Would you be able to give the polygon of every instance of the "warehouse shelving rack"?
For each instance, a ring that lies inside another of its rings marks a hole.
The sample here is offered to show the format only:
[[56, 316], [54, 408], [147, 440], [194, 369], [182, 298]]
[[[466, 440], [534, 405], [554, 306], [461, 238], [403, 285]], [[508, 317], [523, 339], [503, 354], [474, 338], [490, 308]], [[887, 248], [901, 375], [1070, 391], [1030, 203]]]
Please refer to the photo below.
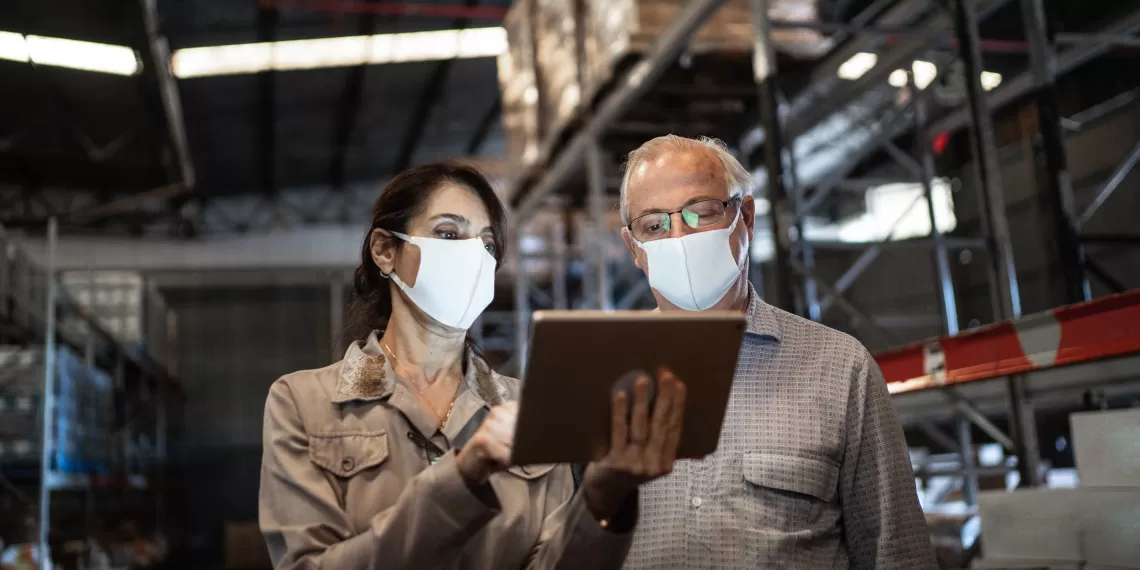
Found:
[[[938, 461], [915, 464], [916, 478], [947, 476], [956, 479], [969, 516], [982, 478], [989, 484], [1015, 470], [1019, 487], [1035, 487], [1048, 483], [1037, 424], [1052, 409], [1072, 409], [1074, 396], [1085, 398], [1109, 384], [1114, 394], [1131, 397], [1140, 392], [1136, 305], [1139, 298], [1100, 264], [1095, 246], [1140, 244], [1140, 236], [1093, 233], [1088, 222], [1110, 202], [1140, 161], [1140, 144], [1126, 153], [1097, 189], [1093, 202], [1078, 210], [1065, 154], [1065, 138], [1136, 100], [1135, 91], [1096, 105], [1068, 118], [1060, 116], [1056, 79], [1121, 46], [1134, 46], [1140, 26], [1140, 10], [1132, 8], [1086, 33], [1049, 34], [1042, 0], [1018, 0], [1030, 64], [1022, 73], [1006, 74], [999, 87], [988, 92], [981, 80], [983, 45], [979, 22], [1009, 4], [1011, 0], [882, 0], [874, 3], [842, 30], [838, 46], [812, 69], [807, 88], [790, 101], [784, 99], [769, 30], [790, 23], [769, 21], [764, 0], [751, 0], [761, 67], [754, 88], [761, 125], [734, 149], [748, 168], [763, 167], [767, 176], [759, 195], [768, 199], [767, 224], [773, 233], [774, 263], [754, 268], [753, 280], [769, 303], [819, 321], [832, 309], [848, 318], [860, 340], [877, 350], [902, 420], [915, 447], [931, 446]], [[516, 346], [503, 368], [523, 371], [533, 307], [621, 309], [644, 305], [649, 285], [631, 264], [614, 264], [607, 216], [615, 182], [607, 171], [607, 156], [616, 151], [607, 133], [653, 92], [655, 82], [675, 65], [693, 33], [720, 4], [717, 0], [691, 0], [655, 45], [555, 140], [545, 141], [538, 158], [507, 191], [513, 211], [514, 315], [485, 315], [485, 339], [499, 349], [510, 331]], [[1056, 280], [1064, 291], [1050, 302], [1071, 307], [1024, 317], [1000, 162], [1011, 150], [997, 145], [992, 115], [995, 110], [1027, 98], [1036, 106], [1036, 139], [1028, 144], [1038, 162], [1034, 178], [1048, 222], [1044, 235], [1061, 265]], [[877, 182], [849, 178], [876, 152], [888, 156], [905, 179], [886, 180], [921, 184], [932, 231], [928, 237], [860, 243], [821, 242], [804, 237], [805, 219], [843, 189], [865, 189]], [[901, 250], [929, 251], [938, 315], [916, 315], [913, 322], [937, 322], [941, 338], [896, 349], [907, 340], [849, 297], [849, 288], [872, 268], [882, 252]], [[800, 181], [796, 162], [808, 158], [796, 141], [835, 116], [842, 116], [863, 141], [847, 149], [842, 161], [818, 180]], [[979, 223], [972, 233], [941, 234], [931, 203], [936, 175], [972, 180]], [[956, 58], [962, 65], [961, 103], [939, 110], [930, 91], [918, 88], [912, 71], [902, 89], [887, 89], [888, 75], [920, 59], [933, 60], [941, 75]], [[964, 254], [983, 261], [989, 304], [969, 309], [996, 324], [983, 328], [959, 326], [964, 280], [952, 272], [950, 260]], [[584, 218], [578, 244], [571, 244], [564, 224], [554, 224], [548, 252], [525, 252], [526, 226], [542, 212], [563, 212], [569, 220], [585, 186]], [[967, 130], [973, 172], [939, 172], [933, 149], [933, 137]], [[858, 252], [836, 281], [829, 282], [815, 262], [830, 248]], [[855, 81], [836, 81], [838, 68], [859, 52], [878, 53], [878, 64]], [[1007, 452], [1002, 465], [978, 466], [975, 431]], [[533, 279], [525, 264], [550, 263], [550, 286]], [[1091, 277], [1117, 296], [1092, 300]], [[583, 289], [571, 291], [566, 282], [576, 266]], [[964, 376], [959, 365], [970, 367], [975, 376]], [[1062, 330], [1057, 348], [1046, 346]], [[960, 528], [968, 519], [949, 517]], [[1032, 341], [1020, 346], [1018, 332]]]
[[[16, 491], [21, 484], [38, 489], [38, 554], [43, 568], [49, 568], [53, 525], [53, 504], [58, 493], [84, 492], [86, 533], [94, 531], [95, 491], [135, 492], [142, 489], [152, 493], [144, 503], [153, 507], [155, 529], [160, 532], [165, 523], [163, 492], [166, 486], [173, 422], [183, 394], [177, 377], [142, 350], [124, 345], [63, 289], [56, 278], [54, 265], [58, 228], [54, 218], [48, 223], [46, 267], [39, 267], [18, 247], [18, 243], [0, 227], [0, 325], [6, 345], [42, 348], [43, 381], [38, 414], [40, 459], [35, 466], [0, 464], [0, 476], [5, 476], [7, 491]], [[90, 468], [60, 469], [55, 460], [55, 421], [58, 369], [57, 354], [62, 346], [81, 356], [87, 366], [102, 370], [112, 378], [108, 431], [107, 468], [97, 472]], [[140, 438], [153, 441], [153, 449], [148, 452], [132, 451]]]

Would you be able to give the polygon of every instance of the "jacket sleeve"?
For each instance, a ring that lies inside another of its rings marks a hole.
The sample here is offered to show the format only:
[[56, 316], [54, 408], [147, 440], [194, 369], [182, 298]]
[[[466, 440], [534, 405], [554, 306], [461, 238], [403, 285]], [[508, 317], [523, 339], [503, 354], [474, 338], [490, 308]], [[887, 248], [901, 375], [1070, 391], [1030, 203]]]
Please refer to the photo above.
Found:
[[[544, 521], [539, 540], [526, 567], [527, 570], [578, 570], [586, 568], [601, 570], [619, 570], [623, 565], [632, 543], [632, 524], [623, 532], [617, 532], [603, 527], [588, 509], [583, 498], [583, 493], [574, 491], [574, 479], [569, 465], [559, 465], [549, 476], [553, 478], [546, 494], [546, 504], [553, 507]], [[625, 514], [635, 522], [637, 515], [637, 494], [632, 497], [632, 511]]]
[[324, 568], [342, 570], [435, 568], [444, 566], [459, 555], [466, 542], [498, 513], [498, 500], [489, 485], [474, 491], [463, 481], [451, 452], [434, 465], [411, 478], [393, 506], [375, 515], [368, 530], [355, 535], [333, 487], [309, 458], [309, 441], [288, 383], [279, 381], [271, 388], [266, 405], [263, 430], [264, 446], [259, 497], [259, 523], [276, 570], [292, 570]]
[[918, 502], [914, 477], [901, 426], [895, 413], [885, 381], [877, 365], [864, 349], [860, 360], [853, 370], [847, 413], [848, 418], [846, 450], [841, 472], [840, 495], [847, 547], [852, 569], [880, 570], [899, 569], [934, 570], [938, 569], [924, 516]]

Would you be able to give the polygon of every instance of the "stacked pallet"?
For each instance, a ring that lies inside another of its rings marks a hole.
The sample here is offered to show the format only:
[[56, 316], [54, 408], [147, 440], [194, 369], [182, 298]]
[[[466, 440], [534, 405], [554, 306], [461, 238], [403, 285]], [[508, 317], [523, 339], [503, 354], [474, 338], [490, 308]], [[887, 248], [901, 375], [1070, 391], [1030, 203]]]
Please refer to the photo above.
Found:
[[[646, 53], [681, 12], [687, 2], [683, 0], [516, 0], [505, 20], [510, 49], [499, 58], [499, 73], [503, 107], [503, 123], [510, 159], [524, 165], [534, 164], [574, 121], [581, 119], [601, 93], [605, 93], [629, 60]], [[749, 0], [727, 0], [694, 35], [687, 51], [691, 54], [725, 53], [735, 55], [751, 53], [755, 40]], [[818, 55], [831, 44], [814, 29], [774, 29], [772, 37], [777, 49], [796, 56], [810, 57]], [[774, 0], [769, 3], [769, 15], [773, 20], [807, 22], [819, 19], [815, 0]]]
[[1070, 418], [1080, 486], [1073, 489], [1037, 489], [1009, 492], [984, 493], [979, 495], [984, 560], [977, 564], [977, 568], [1040, 568], [1052, 570], [1115, 570], [1140, 568], [1140, 409], [1072, 414]]
[[[108, 472], [112, 442], [110, 437], [113, 413], [111, 380], [107, 374], [88, 365], [68, 348], [59, 348], [56, 353], [56, 387], [53, 408], [46, 417], [52, 422], [51, 471], [62, 473], [104, 474]], [[0, 369], [4, 370], [0, 390], [0, 464], [26, 465], [40, 461], [42, 436], [44, 364], [43, 350], [38, 348], [26, 349], [5, 348], [0, 354]]]

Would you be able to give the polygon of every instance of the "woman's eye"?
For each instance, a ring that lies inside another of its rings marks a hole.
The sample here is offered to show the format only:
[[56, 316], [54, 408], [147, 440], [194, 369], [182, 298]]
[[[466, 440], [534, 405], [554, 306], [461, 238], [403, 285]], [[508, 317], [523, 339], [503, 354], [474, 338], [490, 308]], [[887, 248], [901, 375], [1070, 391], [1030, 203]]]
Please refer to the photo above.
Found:
[[495, 255], [497, 250], [496, 249], [495, 244], [491, 243], [485, 243], [484, 246], [485, 250], [489, 253], [494, 256]]
[[451, 230], [441, 230], [436, 233], [440, 239], [451, 240], [459, 239], [459, 235], [458, 232]]

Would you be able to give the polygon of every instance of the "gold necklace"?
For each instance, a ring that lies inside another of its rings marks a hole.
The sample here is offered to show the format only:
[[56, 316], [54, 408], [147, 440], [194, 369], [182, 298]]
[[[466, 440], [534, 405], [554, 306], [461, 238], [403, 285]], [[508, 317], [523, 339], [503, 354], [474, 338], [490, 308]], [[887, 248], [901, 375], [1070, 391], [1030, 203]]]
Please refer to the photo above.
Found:
[[[440, 429], [445, 427], [451, 415], [460, 390], [463, 383], [461, 379], [457, 384], [456, 390], [450, 401], [446, 414], [442, 415], [435, 409], [427, 395], [414, 379], [410, 382], [420, 394], [429, 408], [436, 417], [441, 420]], [[388, 355], [394, 361], [407, 371], [408, 367], [403, 364], [394, 354], [394, 352], [385, 344], [380, 344]]]

